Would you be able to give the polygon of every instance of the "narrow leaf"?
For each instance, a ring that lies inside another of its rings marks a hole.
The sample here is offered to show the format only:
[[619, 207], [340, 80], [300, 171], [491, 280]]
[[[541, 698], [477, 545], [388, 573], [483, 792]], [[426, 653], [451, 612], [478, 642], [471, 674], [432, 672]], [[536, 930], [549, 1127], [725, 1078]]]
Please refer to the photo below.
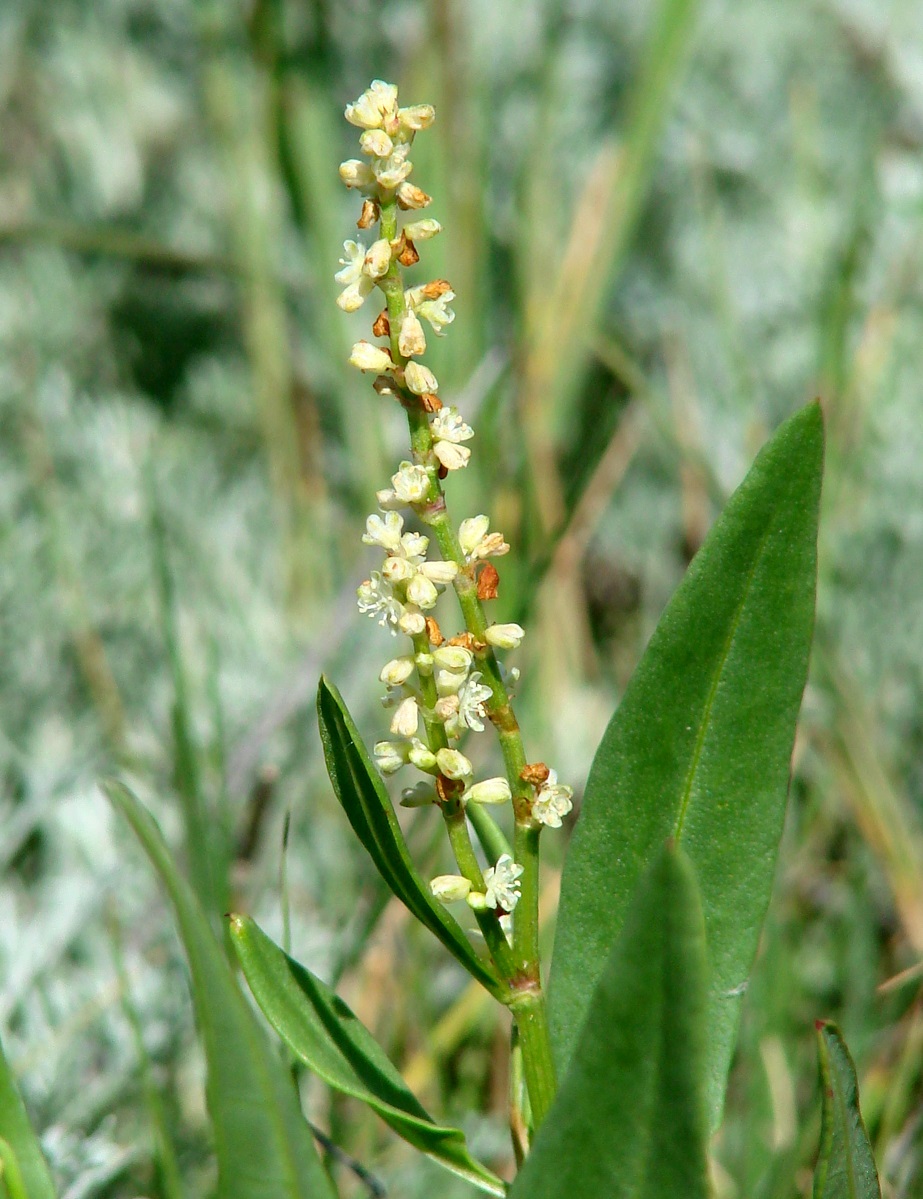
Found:
[[623, 1199], [707, 1199], [707, 1127], [703, 1088], [706, 975], [704, 923], [693, 871], [679, 849], [666, 848], [642, 879], [595, 992], [566, 1076], [510, 1194], [510, 1199], [574, 1199], [577, 1195]]
[[0, 1152], [3, 1164], [3, 1178], [11, 1195], [15, 1199], [18, 1185], [30, 1199], [54, 1199], [55, 1189], [37, 1137], [33, 1129], [11, 1070], [0, 1044], [0, 1137], [3, 1143]]
[[247, 982], [266, 1018], [298, 1059], [333, 1088], [369, 1104], [393, 1130], [419, 1150], [494, 1196], [505, 1196], [504, 1182], [470, 1156], [461, 1130], [436, 1124], [417, 1100], [378, 1043], [341, 998], [311, 972], [283, 952], [251, 919], [232, 915], [230, 925], [231, 938]]
[[328, 772], [336, 794], [356, 834], [394, 895], [401, 900], [414, 916], [430, 930], [467, 970], [493, 994], [499, 995], [500, 984], [490, 967], [478, 957], [459, 924], [433, 896], [413, 865], [390, 799], [379, 774], [370, 760], [357, 729], [338, 691], [325, 678], [321, 678], [318, 691], [318, 712], [319, 726]]
[[224, 1199], [334, 1199], [334, 1191], [316, 1153], [309, 1128], [303, 1117], [291, 1079], [269, 1044], [239, 988], [198, 900], [178, 871], [153, 818], [125, 786], [112, 782], [104, 788], [115, 806], [125, 815], [170, 896], [189, 964], [194, 1002], [207, 1062], [206, 1098], [213, 1124], [219, 1175], [218, 1192]]
[[813, 1194], [814, 1199], [881, 1199], [879, 1180], [871, 1148], [860, 1110], [857, 1078], [854, 1064], [839, 1029], [831, 1023], [817, 1022], [820, 1070], [823, 1093], [822, 1121], [819, 1158], [815, 1174]]
[[768, 903], [784, 816], [796, 720], [806, 677], [814, 614], [817, 522], [823, 452], [823, 425], [819, 406], [815, 403], [782, 424], [715, 525], [663, 615], [597, 753], [565, 867], [551, 981], [551, 1029], [560, 1073], [572, 1055], [592, 991], [621, 928], [636, 880], [667, 837], [681, 841], [694, 866], [702, 894], [710, 964], [708, 1025], [707, 1098], [713, 1127], [720, 1120], [724, 1087], [739, 1021], [739, 1011]]

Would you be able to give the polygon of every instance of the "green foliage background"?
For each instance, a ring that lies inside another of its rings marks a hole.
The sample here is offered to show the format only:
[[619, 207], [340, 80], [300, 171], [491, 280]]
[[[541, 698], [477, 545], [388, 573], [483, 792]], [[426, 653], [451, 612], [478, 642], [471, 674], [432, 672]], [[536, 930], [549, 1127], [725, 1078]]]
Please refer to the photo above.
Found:
[[[717, 1149], [719, 1196], [765, 1199], [808, 1193], [819, 1125], [812, 1020], [836, 1018], [858, 1062], [867, 1126], [892, 1195], [913, 1197], [923, 1185], [921, 958], [923, 951], [923, 317], [920, 269], [923, 202], [923, 42], [916, 0], [682, 0], [282, 2], [12, 0], [0, 10], [0, 771], [2, 1037], [65, 1196], [166, 1195], [205, 1193], [213, 1178], [185, 970], [165, 904], [142, 858], [94, 785], [104, 772], [128, 772], [216, 913], [233, 903], [279, 934], [281, 822], [292, 812], [288, 872], [293, 952], [346, 994], [431, 1109], [463, 1123], [475, 1152], [503, 1172], [511, 1158], [505, 1126], [505, 1032], [444, 953], [384, 899], [324, 777], [310, 706], [322, 667], [340, 684], [370, 738], [382, 728], [374, 680], [391, 642], [351, 605], [370, 562], [357, 537], [374, 495], [404, 450], [404, 423], [343, 362], [368, 322], [336, 311], [332, 273], [356, 209], [335, 175], [355, 141], [341, 111], [376, 75], [399, 82], [407, 102], [433, 101], [438, 121], [415, 152], [416, 173], [445, 229], [417, 270], [453, 281], [458, 319], [432, 359], [443, 388], [477, 427], [473, 466], [451, 485], [457, 515], [488, 511], [516, 549], [503, 563], [498, 617], [528, 622], [521, 701], [528, 744], [579, 787], [613, 706], [687, 561], [769, 430], [818, 393], [829, 421], [818, 629], [777, 887]], [[304, 1083], [307, 1110], [336, 1140], [402, 1195], [430, 1194], [436, 1175], [362, 1109]], [[443, 868], [435, 830], [421, 818], [408, 831], [422, 864]], [[441, 1195], [467, 1194], [466, 1184], [438, 1176]], [[363, 1188], [339, 1167], [344, 1193]]]

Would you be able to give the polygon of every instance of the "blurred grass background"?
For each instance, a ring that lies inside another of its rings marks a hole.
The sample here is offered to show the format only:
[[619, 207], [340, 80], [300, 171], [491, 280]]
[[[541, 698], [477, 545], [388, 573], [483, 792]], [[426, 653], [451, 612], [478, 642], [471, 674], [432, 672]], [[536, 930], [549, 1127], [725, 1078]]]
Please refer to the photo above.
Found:
[[[478, 433], [472, 465], [449, 490], [456, 518], [486, 510], [515, 547], [503, 564], [498, 617], [528, 622], [520, 707], [529, 745], [579, 788], [602, 730], [665, 602], [725, 498], [775, 424], [818, 393], [829, 419], [818, 628], [778, 881], [716, 1154], [721, 1199], [777, 1199], [808, 1194], [818, 1123], [812, 1020], [839, 1019], [859, 1063], [866, 1115], [889, 1196], [923, 1195], [923, 287], [923, 37], [916, 0], [504, 0], [252, 0], [13, 0], [0, 10], [0, 629], [0, 856], [0, 1027], [66, 1198], [203, 1195], [212, 1179], [190, 1000], [166, 903], [94, 784], [104, 772], [125, 771], [157, 813], [211, 912], [238, 904], [279, 934], [282, 822], [292, 814], [287, 877], [293, 951], [340, 986], [431, 1106], [464, 1123], [479, 1154], [507, 1169], [505, 1027], [440, 952], [380, 890], [322, 775], [311, 702], [321, 667], [338, 680], [372, 740], [383, 728], [375, 678], [393, 643], [353, 608], [353, 591], [372, 563], [358, 536], [376, 490], [405, 451], [404, 421], [344, 364], [350, 342], [368, 327], [334, 308], [336, 259], [358, 209], [335, 173], [355, 145], [341, 110], [376, 76], [399, 82], [404, 102], [434, 102], [438, 121], [415, 150], [416, 175], [447, 232], [425, 248], [415, 279], [446, 275], [458, 294], [456, 324], [427, 360]], [[465, 1195], [469, 1189], [417, 1160], [368, 1114], [304, 1084], [309, 1114], [399, 1195]], [[437, 830], [422, 816], [408, 833], [428, 869], [446, 865]], [[336, 1168], [345, 1194], [365, 1193], [346, 1168]]]

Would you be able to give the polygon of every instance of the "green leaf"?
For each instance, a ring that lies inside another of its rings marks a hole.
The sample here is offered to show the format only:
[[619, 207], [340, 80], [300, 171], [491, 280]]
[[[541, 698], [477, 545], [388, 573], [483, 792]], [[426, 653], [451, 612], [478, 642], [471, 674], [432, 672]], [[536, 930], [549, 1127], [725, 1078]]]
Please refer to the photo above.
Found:
[[823, 455], [823, 425], [819, 405], [814, 403], [781, 425], [716, 523], [664, 613], [595, 757], [584, 802], [565, 864], [550, 989], [551, 1032], [560, 1074], [565, 1072], [596, 982], [622, 926], [637, 879], [668, 836], [681, 841], [693, 864], [702, 894], [710, 965], [708, 1019], [707, 1097], [713, 1127], [720, 1119], [725, 1082], [739, 1022], [739, 1010], [767, 908], [784, 817], [795, 725], [805, 683], [814, 616], [817, 523]]
[[499, 996], [502, 986], [490, 967], [478, 957], [459, 924], [432, 895], [414, 867], [389, 797], [378, 772], [372, 764], [356, 727], [338, 691], [322, 676], [317, 699], [319, 726], [328, 772], [336, 794], [356, 834], [394, 895], [401, 900], [414, 916], [430, 930], [467, 970], [493, 994]]
[[225, 1199], [334, 1199], [335, 1193], [315, 1151], [312, 1136], [304, 1119], [291, 1078], [272, 1049], [237, 984], [201, 906], [188, 883], [179, 874], [153, 818], [127, 788], [112, 781], [104, 788], [115, 806], [125, 815], [169, 893], [187, 956], [198, 1023], [204, 1044], [207, 1066], [206, 1098], [213, 1123], [219, 1174], [218, 1193]]
[[18, 1199], [21, 1193], [31, 1199], [54, 1199], [55, 1189], [37, 1137], [32, 1127], [13, 1075], [0, 1044], [0, 1155], [3, 1165], [2, 1178], [12, 1199]]
[[0, 1166], [0, 1193], [5, 1188], [11, 1199], [55, 1199], [55, 1189], [37, 1137], [31, 1124], [11, 1070], [0, 1045]]
[[230, 923], [231, 938], [245, 976], [264, 1015], [291, 1051], [328, 1085], [371, 1106], [393, 1130], [419, 1150], [492, 1195], [503, 1197], [507, 1191], [503, 1182], [469, 1155], [463, 1133], [455, 1128], [437, 1125], [417, 1100], [378, 1043], [341, 998], [311, 972], [283, 952], [251, 919], [234, 915]]
[[819, 1158], [815, 1174], [813, 1194], [814, 1199], [880, 1199], [881, 1194], [878, 1176], [871, 1148], [860, 1110], [857, 1078], [854, 1064], [839, 1029], [831, 1023], [819, 1021], [817, 1025], [819, 1058], [823, 1097], [822, 1120]]
[[707, 1126], [703, 1090], [706, 983], [705, 936], [701, 905], [692, 869], [680, 850], [668, 846], [642, 879], [595, 992], [567, 1074], [510, 1194], [510, 1199], [574, 1199], [577, 1195], [621, 1199], [707, 1199]]

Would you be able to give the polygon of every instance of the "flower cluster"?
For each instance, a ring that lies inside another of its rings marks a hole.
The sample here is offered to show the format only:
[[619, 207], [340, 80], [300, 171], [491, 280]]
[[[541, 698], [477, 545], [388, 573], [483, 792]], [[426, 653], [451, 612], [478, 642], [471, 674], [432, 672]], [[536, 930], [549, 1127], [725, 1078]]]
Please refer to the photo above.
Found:
[[[509, 803], [520, 780], [497, 777], [475, 781], [472, 761], [456, 746], [463, 736], [484, 732], [493, 705], [508, 703], [507, 680], [516, 678], [497, 664], [495, 653], [518, 648], [525, 633], [518, 624], [476, 622], [447, 640], [432, 614], [443, 591], [451, 585], [477, 588], [479, 600], [495, 594], [496, 569], [487, 561], [507, 554], [510, 547], [484, 514], [468, 518], [453, 532], [448, 529], [441, 479], [469, 464], [474, 431], [455, 407], [442, 404], [437, 377], [418, 359], [427, 351], [427, 329], [441, 337], [454, 319], [452, 287], [444, 278], [405, 288], [402, 269], [420, 262], [416, 246], [442, 232], [437, 220], [414, 218], [398, 228], [398, 213], [427, 207], [431, 198], [410, 182], [414, 136], [431, 125], [435, 113], [429, 105], [400, 108], [395, 86], [377, 80], [344, 112], [348, 121], [362, 130], [359, 141], [362, 157], [341, 163], [340, 178], [364, 197], [358, 228], [365, 231], [380, 223], [380, 236], [346, 241], [335, 281], [343, 288], [336, 301], [345, 312], [357, 312], [377, 288], [386, 303], [372, 325], [372, 335], [386, 343], [360, 340], [353, 346], [349, 362], [360, 371], [375, 373], [375, 391], [396, 397], [408, 412], [413, 432], [413, 459], [401, 462], [386, 488], [376, 492], [378, 511], [367, 518], [363, 542], [382, 551], [382, 562], [357, 589], [359, 608], [393, 633], [409, 637], [407, 651], [387, 662], [379, 674], [386, 691], [381, 702], [390, 713], [390, 738], [374, 745], [374, 758], [385, 776], [411, 765], [425, 777], [403, 791], [402, 803], [409, 807], [436, 803], [497, 805]], [[432, 893], [446, 903], [464, 899], [477, 911], [494, 911], [505, 919], [519, 900], [523, 867], [504, 854], [480, 876], [443, 875], [432, 880]], [[535, 783], [530, 817], [536, 824], [558, 827], [571, 806], [572, 791], [546, 769]], [[442, 558], [429, 558], [430, 537], [407, 526], [408, 513], [436, 530]], [[480, 584], [493, 579], [493, 590]]]

